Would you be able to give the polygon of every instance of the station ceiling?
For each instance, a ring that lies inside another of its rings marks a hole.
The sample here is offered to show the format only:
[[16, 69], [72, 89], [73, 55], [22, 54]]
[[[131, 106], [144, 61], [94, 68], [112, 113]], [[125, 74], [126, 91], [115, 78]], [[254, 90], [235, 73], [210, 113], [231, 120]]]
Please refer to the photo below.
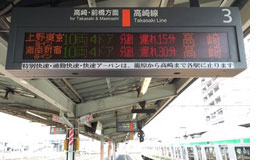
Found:
[[[155, 117], [189, 86], [195, 81], [195, 78], [176, 78], [172, 77], [158, 78], [152, 78], [146, 95], [140, 95], [140, 91], [146, 77], [134, 77], [130, 78], [120, 77], [116, 78], [108, 77], [68, 78], [44, 79], [24, 79], [16, 78], [5, 70], [5, 59], [7, 52], [7, 45], [8, 31], [10, 23], [11, 11], [10, 11], [1, 16], [0, 23], [0, 111], [9, 114], [52, 126], [63, 127], [68, 127], [69, 123], [62, 124], [52, 120], [53, 115], [58, 115], [67, 119], [73, 124], [81, 117], [90, 114], [93, 116], [93, 120], [86, 124], [81, 123], [78, 127], [81, 134], [97, 139], [112, 140], [116, 142], [122, 142], [130, 139], [131, 135], [124, 132], [116, 132], [116, 121], [138, 121], [142, 127], [149, 123]], [[26, 0], [21, 0], [16, 5], [20, 7], [189, 7], [189, 0], [95, 0]], [[200, 0], [200, 7], [236, 6], [240, 7], [243, 26], [244, 31], [249, 28], [249, 1], [245, 0]], [[145, 114], [143, 113], [137, 114], [136, 118], [133, 117], [132, 109], [141, 109], [142, 105], [147, 109], [155, 109], [154, 113]], [[93, 131], [93, 124], [98, 121], [103, 125], [102, 135], [95, 134]], [[33, 113], [42, 117], [40, 117], [31, 114]]]

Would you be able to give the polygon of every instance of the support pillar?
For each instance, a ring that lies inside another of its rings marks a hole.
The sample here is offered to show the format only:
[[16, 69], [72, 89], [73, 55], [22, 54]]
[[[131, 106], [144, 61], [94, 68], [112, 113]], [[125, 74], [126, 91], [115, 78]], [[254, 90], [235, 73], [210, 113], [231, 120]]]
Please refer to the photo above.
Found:
[[99, 142], [101, 142], [100, 149], [100, 160], [104, 160], [104, 139], [100, 139], [102, 140]]
[[[67, 146], [68, 144], [67, 148], [68, 148], [66, 159], [69, 160], [74, 160], [75, 158], [74, 149], [75, 145], [74, 140], [75, 133], [74, 135], [74, 130], [73, 128], [69, 128], [67, 131], [67, 136], [66, 136], [68, 141]], [[72, 143], [71, 141], [72, 138]]]
[[108, 141], [108, 160], [111, 160], [112, 150], [112, 141]]
[[72, 126], [75, 128], [68, 128], [67, 131], [66, 135], [67, 143], [67, 153], [66, 160], [75, 160], [76, 158], [75, 159], [76, 154], [75, 154], [77, 149], [78, 149], [77, 145], [79, 145], [77, 141], [77, 137], [79, 136], [79, 132], [78, 127], [79, 127], [78, 123], [76, 123]]
[[117, 143], [114, 142], [113, 145], [113, 160], [116, 160], [116, 155], [117, 147]]

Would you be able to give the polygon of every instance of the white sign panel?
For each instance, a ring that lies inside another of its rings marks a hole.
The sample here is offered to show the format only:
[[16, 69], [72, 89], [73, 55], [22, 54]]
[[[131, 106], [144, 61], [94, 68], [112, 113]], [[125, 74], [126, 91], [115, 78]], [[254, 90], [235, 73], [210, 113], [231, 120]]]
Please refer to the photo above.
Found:
[[76, 69], [83, 70], [81, 69], [94, 70], [98, 70], [102, 69], [106, 70], [113, 69], [111, 70], [130, 69], [145, 69], [149, 70], [154, 69], [233, 69], [234, 67], [234, 62], [47, 62], [43, 63], [22, 63], [22, 69], [25, 70], [30, 70], [61, 69]]
[[64, 123], [63, 119], [62, 119], [57, 115], [53, 115], [52, 117], [52, 121], [59, 123], [65, 124]]

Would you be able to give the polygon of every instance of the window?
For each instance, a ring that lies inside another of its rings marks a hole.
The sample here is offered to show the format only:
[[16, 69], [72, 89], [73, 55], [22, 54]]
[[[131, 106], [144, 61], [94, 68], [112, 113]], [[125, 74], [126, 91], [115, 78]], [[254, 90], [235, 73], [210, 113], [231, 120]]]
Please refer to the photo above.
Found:
[[164, 147], [164, 155], [166, 158], [167, 154], [167, 149], [168, 148]]
[[206, 116], [206, 121], [210, 121], [211, 117], [210, 119], [210, 116]]
[[213, 101], [208, 105], [215, 105], [215, 102]]
[[218, 84], [214, 86], [214, 92], [217, 92], [219, 89], [219, 85]]
[[202, 89], [202, 94], [206, 94], [204, 93], [209, 94], [207, 93], [208, 91], [206, 87], [205, 87], [203, 88]]
[[217, 104], [221, 102], [221, 100], [220, 96], [215, 99], [216, 103]]
[[236, 157], [237, 155], [237, 160], [250, 160], [250, 147], [235, 147]]
[[175, 157], [180, 158], [181, 158], [180, 148], [178, 146], [176, 149], [176, 154], [177, 156]]
[[164, 155], [164, 151], [163, 147], [161, 147], [162, 155], [163, 157]]
[[211, 119], [215, 119], [216, 117], [216, 112], [215, 112], [211, 114]]
[[212, 84], [211, 80], [207, 82], [207, 87], [210, 87]]
[[228, 151], [228, 147], [226, 145], [222, 145], [222, 147], [220, 144], [220, 149], [222, 157], [223, 160], [230, 160]]
[[214, 147], [205, 147], [206, 157], [207, 160], [216, 160], [216, 155], [214, 149]]
[[223, 110], [221, 109], [217, 111], [218, 113], [218, 115], [223, 115]]
[[171, 157], [171, 152], [169, 147], [167, 147], [168, 155], [168, 157]]
[[201, 147], [200, 146], [196, 146], [198, 156], [198, 160], [202, 160], [202, 158]]
[[172, 152], [172, 156], [174, 159], [175, 156], [174, 147], [171, 147]]
[[194, 151], [192, 147], [187, 147], [188, 153], [188, 159], [190, 160], [194, 160]]
[[208, 93], [208, 97], [211, 97], [213, 95], [213, 91], [212, 91]]
[[182, 148], [183, 159], [186, 159], [186, 151], [184, 147], [180, 147]]

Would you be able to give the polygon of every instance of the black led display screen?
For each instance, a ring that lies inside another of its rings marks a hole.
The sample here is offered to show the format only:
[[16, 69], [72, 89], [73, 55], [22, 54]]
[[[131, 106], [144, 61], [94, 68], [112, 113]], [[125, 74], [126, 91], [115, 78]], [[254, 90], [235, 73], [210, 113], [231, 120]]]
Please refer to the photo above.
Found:
[[28, 60], [46, 60], [51, 59], [55, 60], [62, 59], [108, 59], [226, 59], [230, 58], [227, 33], [205, 32], [184, 32], [162, 33], [78, 33], [70, 32], [72, 33], [42, 32], [25, 32], [24, 44], [23, 59]]

